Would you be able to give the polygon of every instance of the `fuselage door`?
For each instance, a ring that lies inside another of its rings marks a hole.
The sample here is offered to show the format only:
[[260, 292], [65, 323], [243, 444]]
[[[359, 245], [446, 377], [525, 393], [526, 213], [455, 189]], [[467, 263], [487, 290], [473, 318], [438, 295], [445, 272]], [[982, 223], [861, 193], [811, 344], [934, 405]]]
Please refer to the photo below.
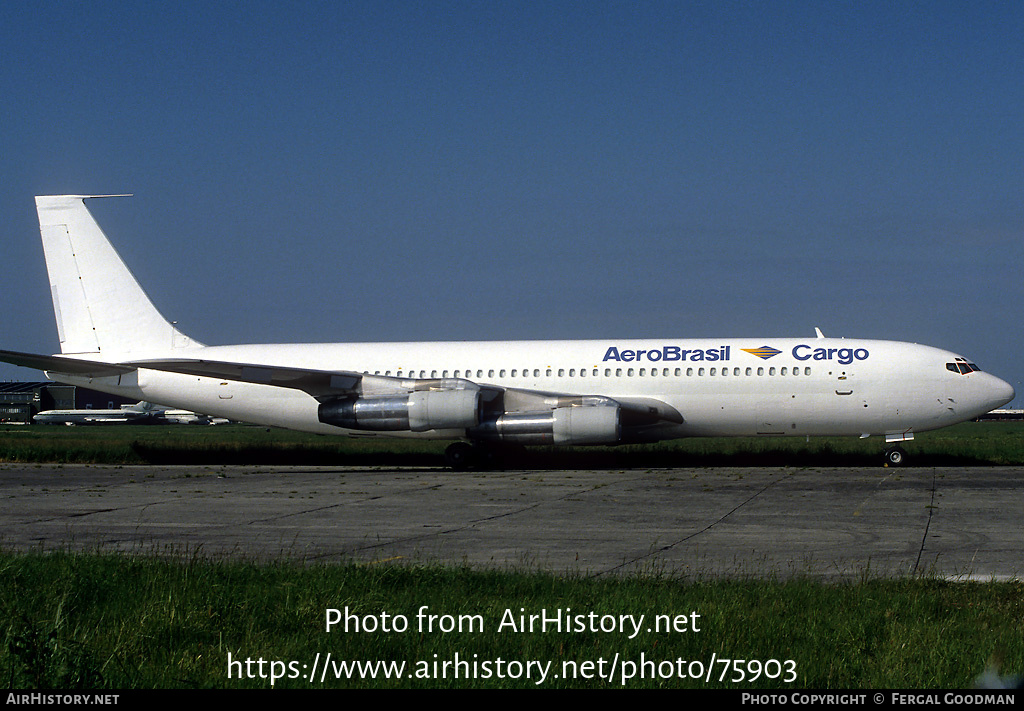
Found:
[[841, 396], [852, 396], [854, 392], [854, 387], [852, 373], [846, 370], [841, 370], [832, 372], [835, 383], [835, 394]]

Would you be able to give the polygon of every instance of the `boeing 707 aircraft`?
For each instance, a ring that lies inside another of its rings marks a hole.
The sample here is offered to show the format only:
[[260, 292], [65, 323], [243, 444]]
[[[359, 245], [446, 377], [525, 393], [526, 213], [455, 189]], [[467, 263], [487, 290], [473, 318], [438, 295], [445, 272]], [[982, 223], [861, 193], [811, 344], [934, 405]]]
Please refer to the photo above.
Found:
[[928, 346], [892, 341], [826, 338], [816, 329], [816, 338], [685, 339], [494, 342], [203, 345], [188, 337], [159, 313], [86, 208], [87, 195], [37, 196], [36, 202], [61, 351], [50, 356], [0, 350], [0, 360], [44, 370], [52, 380], [230, 419], [326, 434], [452, 439], [446, 455], [452, 467], [467, 468], [490, 446], [513, 444], [615, 445], [698, 436], [884, 436], [888, 464], [901, 464], [905, 454], [897, 443], [913, 439], [915, 433], [969, 420], [1013, 400], [1014, 388], [959, 355]]

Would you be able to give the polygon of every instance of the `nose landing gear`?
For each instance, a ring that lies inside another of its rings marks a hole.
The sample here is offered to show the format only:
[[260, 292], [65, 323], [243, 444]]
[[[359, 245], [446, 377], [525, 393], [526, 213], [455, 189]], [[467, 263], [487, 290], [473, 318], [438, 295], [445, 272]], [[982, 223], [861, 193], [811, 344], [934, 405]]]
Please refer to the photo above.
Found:
[[885, 451], [885, 466], [890, 467], [895, 467], [902, 466], [906, 460], [906, 453], [902, 447], [894, 446]]

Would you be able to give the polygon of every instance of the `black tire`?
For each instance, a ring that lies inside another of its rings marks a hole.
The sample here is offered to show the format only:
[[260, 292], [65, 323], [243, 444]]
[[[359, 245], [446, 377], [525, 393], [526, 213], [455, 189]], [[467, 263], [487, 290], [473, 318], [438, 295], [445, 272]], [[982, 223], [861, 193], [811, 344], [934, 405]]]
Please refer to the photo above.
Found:
[[887, 450], [885, 454], [885, 462], [887, 466], [895, 467], [902, 466], [906, 460], [906, 452], [901, 447], [897, 446]]
[[464, 471], [473, 468], [477, 462], [477, 454], [473, 446], [466, 442], [455, 442], [448, 447], [445, 452], [446, 463], [453, 469], [457, 471]]

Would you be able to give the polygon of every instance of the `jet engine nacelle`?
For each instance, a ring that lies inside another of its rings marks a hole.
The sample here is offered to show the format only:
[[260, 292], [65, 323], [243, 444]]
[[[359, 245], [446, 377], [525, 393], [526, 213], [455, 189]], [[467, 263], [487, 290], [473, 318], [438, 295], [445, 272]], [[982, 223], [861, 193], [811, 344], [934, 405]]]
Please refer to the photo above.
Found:
[[614, 404], [588, 407], [561, 407], [549, 411], [504, 413], [495, 420], [482, 423], [468, 433], [471, 438], [526, 444], [582, 445], [593, 444], [613, 444], [620, 440], [620, 408]]
[[431, 430], [471, 428], [478, 424], [480, 404], [479, 390], [442, 390], [438, 391], [418, 391], [403, 395], [380, 397], [339, 399], [326, 402], [320, 405], [318, 411], [319, 420], [324, 423], [348, 429], [379, 431], [410, 431], [421, 432]]

